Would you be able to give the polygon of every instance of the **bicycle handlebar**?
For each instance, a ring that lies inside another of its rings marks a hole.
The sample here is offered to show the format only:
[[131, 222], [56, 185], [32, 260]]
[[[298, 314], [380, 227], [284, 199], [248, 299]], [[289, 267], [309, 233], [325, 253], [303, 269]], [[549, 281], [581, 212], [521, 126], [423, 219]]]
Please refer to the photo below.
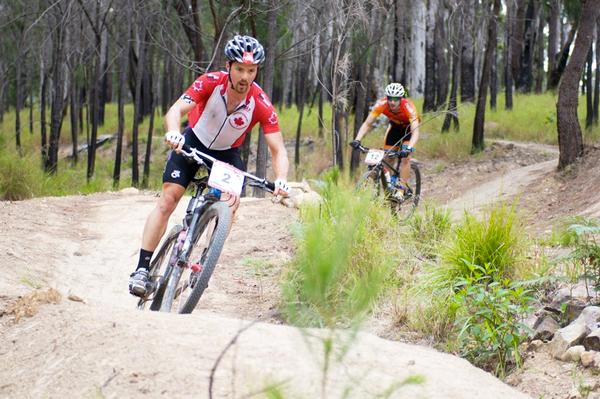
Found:
[[[402, 150], [386, 149], [388, 150], [384, 150], [385, 156], [393, 158], [395, 157], [400, 158], [405, 158], [409, 156], [409, 152]], [[355, 148], [359, 150], [364, 153], [368, 153], [370, 149], [370, 148], [365, 147], [361, 145], [363, 144], [358, 144], [358, 146], [352, 148]]]
[[[210, 166], [205, 163], [205, 159], [212, 163], [219, 160], [213, 157], [185, 144], [182, 147], [181, 154], [186, 158], [194, 161], [201, 165], [205, 165], [210, 170]], [[274, 183], [266, 179], [258, 177], [250, 173], [240, 170], [236, 168], [241, 174], [255, 182], [249, 183], [251, 186], [258, 187], [266, 191], [273, 193], [275, 189]]]

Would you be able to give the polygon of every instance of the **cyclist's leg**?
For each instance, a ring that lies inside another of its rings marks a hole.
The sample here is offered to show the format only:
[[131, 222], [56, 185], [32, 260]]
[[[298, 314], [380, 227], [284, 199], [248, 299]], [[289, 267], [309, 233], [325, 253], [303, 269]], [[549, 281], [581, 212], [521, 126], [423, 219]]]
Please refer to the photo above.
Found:
[[[187, 187], [199, 169], [199, 165], [195, 163], [190, 163], [181, 155], [171, 150], [163, 172], [163, 182], [162, 191], [155, 207], [148, 217], [144, 229], [142, 241], [142, 248], [149, 251], [154, 251], [166, 229], [169, 217], [175, 209], [179, 201], [184, 194]], [[184, 131], [185, 141], [189, 146], [196, 147], [199, 142], [192, 129], [189, 128]]]
[[[139, 260], [135, 271], [130, 275], [129, 284], [129, 290], [133, 295], [142, 296], [146, 295], [148, 288], [150, 262], [154, 251], [166, 229], [169, 218], [183, 195], [187, 186], [199, 168], [198, 164], [191, 164], [173, 150], [167, 160], [163, 174], [163, 185], [161, 194], [154, 209], [148, 216], [143, 231]], [[193, 145], [195, 135], [191, 129], [187, 129], [184, 133], [187, 143]]]
[[[390, 122], [390, 123], [386, 132], [384, 144], [384, 149], [388, 149], [399, 150], [401, 141], [402, 140], [403, 130], [399, 125]], [[386, 158], [386, 161], [391, 165], [395, 165], [395, 158]], [[384, 166], [386, 172], [391, 173], [391, 172], [388, 168]]]
[[[412, 157], [410, 154], [408, 157], [401, 159], [400, 170], [400, 176], [402, 181], [404, 182], [408, 182], [410, 175], [411, 170], [410, 163]], [[410, 133], [402, 144], [408, 144], [411, 136], [410, 137]]]

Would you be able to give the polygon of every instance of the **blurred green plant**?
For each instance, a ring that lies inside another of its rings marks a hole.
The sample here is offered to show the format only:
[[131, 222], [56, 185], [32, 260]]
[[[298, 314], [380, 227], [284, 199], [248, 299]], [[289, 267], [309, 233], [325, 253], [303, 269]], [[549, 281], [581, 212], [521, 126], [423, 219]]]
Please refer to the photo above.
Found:
[[445, 208], [439, 208], [426, 201], [423, 206], [409, 219], [410, 233], [412, 239], [417, 249], [424, 255], [429, 258], [433, 258], [437, 256], [439, 251], [439, 247], [450, 231], [452, 226], [450, 211]]
[[530, 291], [519, 285], [513, 285], [508, 278], [496, 282], [492, 277], [495, 272], [495, 267], [489, 264], [483, 266], [468, 264], [470, 271], [469, 277], [459, 278], [456, 282], [456, 293], [452, 296], [451, 305], [456, 313], [456, 321], [455, 328], [459, 331], [457, 337], [461, 355], [477, 366], [494, 372], [496, 376], [503, 378], [511, 366], [520, 366], [523, 361], [518, 346], [528, 338], [530, 330], [522, 321], [526, 314], [531, 311], [531, 304], [534, 299]]
[[340, 172], [334, 169], [325, 175], [319, 188], [323, 200], [320, 205], [302, 208], [295, 236], [297, 251], [284, 276], [283, 294], [286, 318], [291, 323], [302, 327], [315, 326], [332, 327], [357, 323], [365, 316], [385, 287], [395, 264], [385, 245], [386, 238], [393, 223], [391, 214], [382, 203], [363, 193], [358, 193], [348, 184], [342, 184]]

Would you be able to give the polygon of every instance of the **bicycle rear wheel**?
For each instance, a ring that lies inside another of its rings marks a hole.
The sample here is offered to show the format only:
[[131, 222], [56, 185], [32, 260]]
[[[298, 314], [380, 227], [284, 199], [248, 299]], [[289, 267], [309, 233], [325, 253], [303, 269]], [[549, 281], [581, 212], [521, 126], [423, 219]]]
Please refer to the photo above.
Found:
[[411, 168], [409, 178], [407, 182], [403, 182], [403, 184], [406, 188], [402, 196], [389, 195], [389, 200], [394, 214], [401, 220], [406, 220], [412, 215], [420, 200], [421, 186], [421, 175], [418, 166], [415, 162], [411, 162]]
[[191, 313], [194, 309], [206, 288], [218, 261], [231, 225], [231, 211], [225, 202], [215, 202], [209, 206], [200, 217], [195, 229], [192, 248], [186, 260], [186, 265], [175, 267], [172, 274], [167, 288], [166, 297], [172, 296], [172, 309], [169, 305], [169, 310], [174, 310], [180, 313]]
[[175, 225], [166, 236], [163, 242], [155, 254], [150, 264], [149, 278], [155, 288], [149, 295], [139, 299], [138, 304], [138, 308], [143, 310], [150, 301], [150, 310], [159, 310], [162, 300], [167, 282], [176, 258], [176, 251], [174, 248], [174, 244], [177, 240], [179, 234], [183, 228], [181, 225]]

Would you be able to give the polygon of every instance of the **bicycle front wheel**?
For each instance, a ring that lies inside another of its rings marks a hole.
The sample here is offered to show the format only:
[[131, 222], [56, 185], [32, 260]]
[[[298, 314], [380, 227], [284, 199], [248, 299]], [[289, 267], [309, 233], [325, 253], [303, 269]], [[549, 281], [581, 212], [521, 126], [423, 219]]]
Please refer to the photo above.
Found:
[[412, 215], [420, 200], [421, 188], [421, 175], [418, 166], [415, 162], [411, 162], [411, 168], [409, 178], [407, 182], [403, 182], [405, 188], [402, 196], [395, 196], [392, 194], [389, 199], [393, 211], [400, 220], [406, 220]]
[[374, 168], [362, 174], [358, 181], [356, 185], [356, 190], [363, 190], [367, 191], [375, 198], [380, 195], [382, 189], [381, 176], [382, 174], [380, 169]]
[[231, 225], [231, 211], [228, 205], [222, 202], [215, 202], [208, 207], [200, 217], [195, 228], [190, 228], [194, 233], [192, 249], [188, 255], [186, 267], [181, 268], [181, 274], [175, 291], [173, 305], [178, 313], [192, 313], [208, 285], [221, 253]]

